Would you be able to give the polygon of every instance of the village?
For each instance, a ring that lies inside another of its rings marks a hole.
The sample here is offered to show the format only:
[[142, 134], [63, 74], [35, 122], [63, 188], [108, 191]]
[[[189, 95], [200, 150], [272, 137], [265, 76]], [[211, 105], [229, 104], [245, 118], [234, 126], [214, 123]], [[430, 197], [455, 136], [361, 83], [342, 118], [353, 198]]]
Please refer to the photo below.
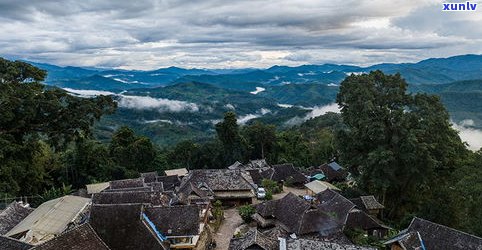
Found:
[[22, 201], [13, 202], [0, 212], [0, 249], [17, 250], [33, 249], [37, 250], [64, 249], [86, 250], [129, 249], [231, 249], [236, 250], [253, 249], [274, 250], [331, 249], [362, 250], [377, 249], [372, 246], [361, 246], [352, 241], [355, 235], [378, 241], [381, 248], [396, 250], [421, 249], [482, 249], [482, 238], [419, 218], [414, 217], [407, 228], [399, 232], [383, 222], [383, 205], [372, 194], [353, 198], [345, 198], [340, 191], [339, 184], [352, 185], [353, 180], [345, 169], [334, 161], [302, 171], [291, 164], [270, 165], [264, 160], [253, 160], [245, 164], [237, 162], [224, 169], [172, 169], [161, 173], [153, 172], [143, 173], [137, 178], [90, 184], [75, 193], [48, 201], [35, 208]]

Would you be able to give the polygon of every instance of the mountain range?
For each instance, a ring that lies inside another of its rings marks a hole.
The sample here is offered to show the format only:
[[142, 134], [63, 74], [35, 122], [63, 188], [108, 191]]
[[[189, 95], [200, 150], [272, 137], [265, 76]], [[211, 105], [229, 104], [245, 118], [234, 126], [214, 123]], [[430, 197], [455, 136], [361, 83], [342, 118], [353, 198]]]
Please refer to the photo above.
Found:
[[101, 138], [109, 138], [111, 132], [121, 125], [129, 125], [141, 133], [149, 136], [160, 145], [170, 145], [184, 139], [192, 139], [201, 140], [212, 135], [215, 123], [222, 119], [224, 112], [232, 110], [236, 112], [240, 123], [248, 123], [257, 120], [274, 124], [280, 127], [286, 127], [301, 123], [327, 111], [337, 111], [334, 105], [340, 82], [348, 75], [380, 70], [389, 74], [399, 73], [409, 82], [409, 91], [429, 93], [439, 95], [456, 123], [468, 120], [473, 128], [482, 128], [482, 55], [462, 55], [446, 58], [433, 58], [414, 63], [403, 63], [399, 64], [387, 63], [374, 65], [367, 67], [331, 64], [315, 65], [304, 65], [295, 67], [283, 66], [275, 66], [265, 69], [187, 69], [175, 67], [162, 68], [150, 71], [64, 67], [41, 63], [30, 63], [49, 72], [45, 84], [66, 89], [77, 95], [112, 94], [119, 104], [119, 109], [115, 114], [105, 117], [97, 125], [97, 135]]

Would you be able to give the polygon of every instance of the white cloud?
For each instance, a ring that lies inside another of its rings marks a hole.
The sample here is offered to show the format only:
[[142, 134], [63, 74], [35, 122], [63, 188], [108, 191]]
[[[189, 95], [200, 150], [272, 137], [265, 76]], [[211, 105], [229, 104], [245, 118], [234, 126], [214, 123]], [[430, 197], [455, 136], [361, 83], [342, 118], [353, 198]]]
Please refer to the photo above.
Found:
[[[87, 90], [79, 90], [67, 88], [63, 89], [77, 96], [84, 97], [94, 97], [100, 95], [112, 95], [117, 97], [118, 106], [123, 108], [136, 109], [157, 109], [161, 112], [182, 112], [180, 111], [196, 112], [200, 110], [197, 104], [183, 101], [173, 100], [161, 98], [155, 98], [147, 96], [137, 96], [118, 94], [111, 92], [107, 91]], [[212, 107], [206, 107], [206, 110], [212, 111]]]
[[154, 98], [147, 96], [134, 96], [122, 95], [118, 103], [119, 107], [134, 109], [157, 109], [162, 112], [163, 111], [177, 112], [186, 111], [196, 112], [199, 111], [199, 107], [196, 104], [183, 101], [165, 99], [161, 98]]
[[282, 104], [278, 103], [277, 105], [282, 108], [290, 108], [294, 106], [290, 104]]
[[381, 0], [316, 1], [312, 0], [220, 1], [216, 0], [196, 1], [158, 1], [154, 0], [124, 1], [65, 0], [60, 2], [51, 0], [37, 1], [18, 0], [0, 2], [0, 23], [0, 54], [7, 57], [18, 58], [64, 65], [110, 67], [130, 69], [151, 69], [168, 66], [219, 68], [266, 67], [273, 65], [294, 65], [320, 63], [348, 63], [366, 65], [382, 62], [411, 62], [430, 57], [445, 57], [457, 54], [482, 53], [480, 24], [482, 18], [479, 12], [467, 13], [449, 13], [441, 11], [442, 6], [440, 0], [411, 0], [394, 2]]
[[463, 121], [458, 124], [454, 123], [452, 124], [453, 128], [459, 131], [459, 135], [461, 139], [469, 145], [468, 148], [474, 151], [476, 151], [482, 148], [482, 130], [479, 130], [469, 127], [474, 125], [474, 121], [469, 119]]
[[316, 106], [311, 108], [299, 107], [308, 110], [312, 110], [304, 117], [299, 117], [297, 116], [292, 118], [285, 122], [286, 127], [287, 126], [291, 126], [298, 125], [312, 118], [318, 117], [323, 115], [329, 112], [340, 113], [340, 110], [338, 104], [334, 103], [323, 106]]
[[65, 90], [68, 92], [69, 92], [81, 97], [93, 97], [101, 95], [116, 95], [115, 93], [107, 91], [91, 90], [80, 90], [68, 88], [62, 88]]
[[312, 108], [312, 111], [304, 118], [307, 120], [311, 118], [314, 118], [325, 114], [328, 112], [340, 113], [340, 111], [339, 107], [337, 103], [334, 103], [323, 106], [317, 106]]
[[271, 110], [263, 108], [257, 111], [257, 112], [253, 114], [249, 114], [242, 116], [238, 117], [237, 120], [238, 124], [244, 125], [245, 124], [249, 121], [256, 118], [260, 117], [267, 114], [271, 112]]
[[255, 95], [261, 92], [265, 91], [265, 88], [260, 87], [256, 87], [256, 90], [251, 92], [250, 93], [254, 95]]

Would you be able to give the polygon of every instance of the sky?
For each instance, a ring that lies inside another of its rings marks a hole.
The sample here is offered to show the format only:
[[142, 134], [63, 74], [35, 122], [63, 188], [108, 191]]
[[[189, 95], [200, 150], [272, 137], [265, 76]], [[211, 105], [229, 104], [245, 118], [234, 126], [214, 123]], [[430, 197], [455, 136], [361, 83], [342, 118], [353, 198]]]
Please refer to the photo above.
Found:
[[347, 0], [343, 1], [309, 0], [202, 0], [161, 1], [147, 0], [126, 1], [110, 0], [67, 0], [63, 1], [45, 0], [0, 0], [0, 56], [62, 65], [149, 70], [169, 66], [192, 68], [263, 68], [275, 65], [291, 65], [334, 63], [345, 64], [368, 65], [385, 62], [414, 62], [432, 57], [445, 57], [463, 54], [482, 54], [482, 1], [470, 1], [481, 5], [473, 12], [442, 12], [444, 1], [432, 0], [408, 0], [398, 1], [376, 0]]

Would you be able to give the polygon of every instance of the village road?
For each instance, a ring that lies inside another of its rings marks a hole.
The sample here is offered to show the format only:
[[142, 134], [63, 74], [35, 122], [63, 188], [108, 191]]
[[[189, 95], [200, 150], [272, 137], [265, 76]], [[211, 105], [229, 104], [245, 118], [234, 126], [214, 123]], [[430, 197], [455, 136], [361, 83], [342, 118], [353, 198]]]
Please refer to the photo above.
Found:
[[239, 215], [236, 207], [224, 210], [224, 215], [225, 219], [222, 223], [218, 231], [214, 236], [217, 245], [215, 250], [228, 250], [230, 241], [234, 233], [236, 228], [242, 224], [242, 219]]

